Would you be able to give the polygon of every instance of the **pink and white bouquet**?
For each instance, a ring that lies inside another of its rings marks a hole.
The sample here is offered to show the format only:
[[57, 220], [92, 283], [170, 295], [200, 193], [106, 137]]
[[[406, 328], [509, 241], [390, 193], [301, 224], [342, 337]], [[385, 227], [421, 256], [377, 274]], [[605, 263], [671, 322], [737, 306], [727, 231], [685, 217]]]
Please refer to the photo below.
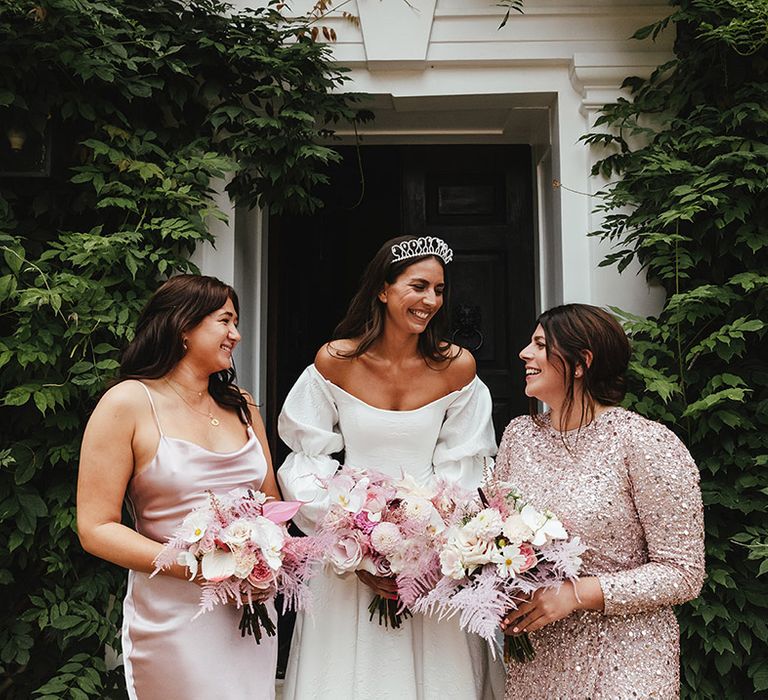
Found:
[[[479, 490], [481, 500], [455, 524], [445, 531], [439, 553], [442, 577], [430, 590], [409, 603], [413, 610], [425, 614], [436, 614], [441, 618], [459, 614], [460, 628], [480, 635], [494, 648], [495, 636], [502, 618], [521, 601], [540, 588], [560, 585], [564, 580], [576, 578], [581, 565], [581, 557], [586, 549], [578, 537], [570, 538], [559, 519], [552, 512], [535, 509], [511, 484], [496, 482]], [[535, 653], [527, 635], [505, 637], [505, 659], [529, 660]]]
[[411, 476], [403, 476], [399, 481], [375, 471], [344, 467], [324, 483], [332, 504], [317, 534], [332, 537], [333, 543], [326, 555], [327, 564], [339, 575], [362, 570], [377, 576], [396, 578], [399, 595], [392, 598], [374, 597], [369, 608], [371, 620], [378, 611], [380, 623], [397, 629], [404, 618], [412, 615], [406, 604], [435, 583], [440, 575], [438, 550], [436, 545], [446, 527], [446, 517], [455, 509], [456, 495], [451, 485], [439, 483], [431, 487], [420, 486]]
[[233, 601], [243, 612], [240, 627], [242, 635], [251, 634], [260, 643], [263, 629], [268, 636], [275, 636], [275, 627], [263, 602], [277, 593], [284, 595], [284, 609], [307, 609], [312, 601], [307, 584], [314, 565], [322, 561], [322, 544], [315, 538], [290, 536], [285, 525], [296, 513], [302, 503], [270, 500], [260, 491], [236, 490], [224, 495], [215, 495], [209, 491], [207, 503], [191, 511], [174, 532], [156, 559], [153, 575], [175, 563], [186, 565], [192, 581], [200, 574], [203, 580], [199, 615], [211, 610], [217, 605]]

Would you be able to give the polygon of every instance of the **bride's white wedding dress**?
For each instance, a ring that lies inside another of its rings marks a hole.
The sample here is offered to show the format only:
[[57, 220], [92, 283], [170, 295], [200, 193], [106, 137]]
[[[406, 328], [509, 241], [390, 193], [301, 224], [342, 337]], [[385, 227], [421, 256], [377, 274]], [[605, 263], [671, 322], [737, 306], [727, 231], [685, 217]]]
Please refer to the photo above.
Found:
[[[310, 534], [329, 506], [316, 477], [332, 476], [340, 465], [331, 455], [345, 450], [345, 464], [398, 476], [404, 471], [423, 483], [436, 476], [454, 480], [471, 489], [478, 486], [496, 448], [491, 420], [491, 398], [487, 388], [477, 377], [465, 387], [417, 409], [403, 412], [374, 408], [325, 379], [312, 364], [301, 375], [288, 396], [279, 419], [279, 434], [292, 451], [277, 474], [285, 498], [306, 501], [294, 520], [301, 529]], [[461, 632], [455, 619], [440, 622], [420, 615], [405, 620], [399, 629], [386, 628], [369, 619], [368, 608], [374, 593], [353, 575], [341, 577], [329, 572], [316, 576], [311, 585], [315, 597], [313, 614], [298, 614], [283, 693], [283, 700], [485, 700], [503, 696], [503, 669], [499, 661], [493, 661], [484, 642], [479, 637]]]

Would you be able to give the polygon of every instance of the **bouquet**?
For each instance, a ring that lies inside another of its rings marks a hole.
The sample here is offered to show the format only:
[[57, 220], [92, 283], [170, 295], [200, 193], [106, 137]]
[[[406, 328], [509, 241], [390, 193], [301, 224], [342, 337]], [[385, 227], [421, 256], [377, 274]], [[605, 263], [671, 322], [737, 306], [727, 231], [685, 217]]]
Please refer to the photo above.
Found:
[[322, 544], [316, 538], [290, 537], [285, 523], [295, 515], [301, 503], [269, 500], [261, 491], [237, 490], [221, 496], [208, 492], [208, 502], [190, 512], [175, 531], [155, 561], [156, 568], [152, 576], [175, 563], [186, 565], [190, 573], [190, 580], [194, 580], [200, 571], [203, 580], [199, 615], [211, 610], [217, 605], [232, 601], [243, 610], [240, 626], [242, 637], [249, 633], [260, 644], [263, 630], [268, 636], [275, 636], [275, 627], [263, 602], [277, 593], [284, 595], [284, 609], [307, 609], [312, 601], [307, 584], [313, 566], [322, 560]]
[[[558, 586], [566, 579], [576, 578], [581, 565], [581, 556], [586, 549], [578, 537], [571, 538], [555, 515], [547, 511], [539, 511], [508, 483], [496, 483], [479, 490], [480, 500], [443, 534], [439, 555], [442, 576], [430, 590], [410, 603], [414, 611], [448, 617], [458, 613], [461, 628], [479, 635], [489, 642], [493, 652], [496, 630], [509, 609], [517, 607], [517, 602], [543, 587]], [[535, 654], [527, 634], [506, 637], [504, 645], [505, 660], [531, 660]]]
[[394, 599], [375, 595], [368, 609], [371, 621], [378, 611], [379, 624], [396, 628], [411, 614], [406, 602], [417, 599], [418, 594], [430, 588], [441, 575], [436, 543], [446, 527], [445, 515], [454, 508], [454, 494], [450, 485], [440, 483], [431, 488], [421, 487], [412, 477], [404, 476], [398, 481], [377, 472], [344, 467], [324, 483], [332, 501], [329, 510], [318, 532], [321, 536], [331, 536], [334, 542], [327, 552], [326, 561], [338, 575], [360, 570], [379, 576], [397, 578], [398, 596]]

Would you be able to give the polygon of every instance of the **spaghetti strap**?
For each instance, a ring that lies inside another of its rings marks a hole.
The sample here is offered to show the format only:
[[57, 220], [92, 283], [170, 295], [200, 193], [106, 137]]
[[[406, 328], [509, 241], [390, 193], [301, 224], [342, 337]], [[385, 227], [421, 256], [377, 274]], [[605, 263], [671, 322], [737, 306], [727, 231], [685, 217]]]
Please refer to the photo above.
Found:
[[163, 432], [157, 411], [149, 389], [143, 382], [139, 381], [139, 382], [144, 389], [147, 395], [157, 427], [161, 437], [164, 437], [164, 432]]

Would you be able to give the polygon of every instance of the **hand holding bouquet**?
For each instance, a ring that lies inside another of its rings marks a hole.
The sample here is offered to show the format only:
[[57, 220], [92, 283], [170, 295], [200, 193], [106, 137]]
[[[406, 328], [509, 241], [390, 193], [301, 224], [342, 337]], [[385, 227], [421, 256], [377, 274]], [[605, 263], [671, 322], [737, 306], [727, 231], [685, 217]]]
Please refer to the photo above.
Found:
[[[479, 634], [493, 646], [496, 630], [508, 610], [540, 588], [558, 586], [565, 580], [576, 578], [581, 564], [581, 556], [586, 549], [578, 537], [571, 538], [554, 514], [536, 509], [510, 484], [494, 483], [480, 491], [481, 502], [446, 531], [439, 555], [442, 577], [433, 588], [412, 604], [414, 611], [448, 617], [458, 613], [461, 628]], [[505, 658], [523, 661], [534, 657], [534, 651], [526, 634], [517, 637], [505, 636]]]
[[366, 571], [378, 577], [396, 577], [399, 597], [387, 598], [376, 594], [368, 608], [372, 619], [378, 611], [380, 624], [397, 628], [410, 613], [406, 602], [416, 599], [418, 593], [429, 588], [439, 577], [439, 560], [435, 543], [445, 529], [444, 512], [453, 508], [451, 486], [437, 485], [432, 488], [419, 486], [410, 476], [397, 481], [380, 473], [344, 467], [324, 483], [330, 495], [331, 505], [318, 534], [332, 537], [334, 542], [327, 554], [326, 561], [339, 576], [356, 571]]
[[293, 517], [302, 503], [269, 500], [261, 491], [239, 490], [219, 496], [209, 492], [207, 504], [191, 511], [173, 534], [155, 561], [155, 573], [175, 563], [186, 565], [193, 581], [200, 573], [203, 580], [199, 615], [212, 609], [217, 605], [233, 601], [243, 612], [240, 627], [243, 636], [250, 633], [259, 644], [263, 631], [269, 636], [274, 636], [275, 628], [263, 601], [279, 592], [285, 594], [285, 608], [306, 609], [310, 602], [309, 592], [306, 584], [314, 564], [322, 559], [321, 547], [315, 538], [294, 538], [288, 534], [285, 523]]

